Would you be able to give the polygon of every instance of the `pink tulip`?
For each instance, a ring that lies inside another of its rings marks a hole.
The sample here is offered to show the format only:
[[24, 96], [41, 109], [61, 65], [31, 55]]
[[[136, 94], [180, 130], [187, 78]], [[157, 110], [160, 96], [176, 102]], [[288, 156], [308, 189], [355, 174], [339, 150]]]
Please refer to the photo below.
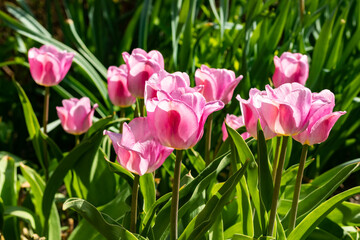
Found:
[[257, 139], [257, 125], [258, 119], [260, 119], [260, 123], [264, 133], [265, 137], [265, 139], [270, 139], [278, 135], [274, 133], [269, 127], [266, 121], [260, 117], [258, 110], [260, 108], [263, 95], [267, 95], [265, 91], [259, 91], [258, 89], [252, 88], [250, 91], [249, 95], [249, 99], [247, 100], [242, 99], [239, 95], [236, 98], [239, 100], [244, 123], [249, 134], [256, 139]]
[[202, 85], [204, 86], [201, 92], [204, 96], [207, 102], [208, 101], [220, 100], [226, 104], [231, 100], [235, 88], [243, 77], [241, 74], [238, 78], [235, 78], [235, 75], [233, 71], [225, 69], [218, 69], [210, 68], [205, 65], [201, 65], [201, 69], [197, 69], [195, 73], [195, 80], [197, 86]]
[[[244, 126], [243, 116], [239, 116], [227, 114], [222, 126], [222, 130], [223, 136], [222, 140], [224, 141], [228, 138], [228, 134], [225, 123], [235, 130], [239, 129], [239, 128]], [[250, 137], [251, 137], [249, 133], [247, 132], [245, 132], [240, 135], [243, 137], [244, 141], [245, 140]]]
[[58, 116], [60, 118], [63, 129], [67, 132], [74, 135], [79, 135], [86, 132], [90, 128], [92, 124], [92, 119], [94, 114], [94, 110], [99, 106], [96, 103], [91, 110], [90, 99], [86, 97], [84, 97], [80, 99], [73, 98], [66, 100], [62, 100], [63, 106], [61, 107], [56, 107]]
[[127, 66], [124, 64], [119, 67], [112, 66], [110, 67], [109, 68], [107, 73], [108, 89], [109, 96], [112, 103], [117, 106], [123, 107], [127, 107], [132, 105], [136, 102], [136, 98], [132, 96], [128, 89], [127, 80], [128, 75], [128, 71]]
[[[191, 88], [187, 86], [187, 79], [189, 78], [185, 73], [165, 74], [160, 74], [151, 81], [147, 83], [145, 93], [145, 101], [148, 117], [149, 125], [152, 132], [160, 141], [162, 145], [178, 149], [187, 149], [192, 147], [201, 139], [205, 122], [208, 116], [213, 112], [222, 109], [225, 105], [220, 101], [214, 101], [206, 103], [205, 98], [198, 92], [199, 88]], [[163, 78], [171, 79], [178, 84], [179, 87], [174, 88], [166, 84]], [[155, 90], [157, 96], [153, 96]]]
[[154, 171], [161, 166], [167, 157], [172, 153], [173, 149], [162, 145], [153, 136], [148, 130], [148, 120], [142, 117], [133, 119], [129, 124], [124, 123], [123, 128], [123, 133], [119, 134], [104, 130], [104, 134], [109, 136], [113, 144], [114, 149], [117, 155], [117, 160], [119, 164], [129, 171], [140, 175], [140, 176]]
[[128, 78], [128, 84], [129, 90], [133, 96], [137, 97], [142, 98], [144, 97], [144, 93], [145, 83], [150, 78], [153, 73], [157, 73], [162, 69], [164, 69], [164, 62], [163, 57], [161, 53], [155, 50], [151, 51], [148, 53], [141, 49], [137, 48], [132, 51], [131, 55], [125, 51], [122, 55], [125, 62], [127, 66], [129, 71]]
[[342, 111], [332, 112], [335, 105], [335, 98], [332, 92], [328, 90], [324, 90], [319, 93], [312, 93], [312, 103], [311, 105], [309, 123], [306, 129], [302, 132], [292, 137], [295, 139], [295, 140], [303, 144], [311, 145], [318, 144], [325, 141], [327, 139], [332, 128], [340, 116], [344, 115], [346, 112]]
[[272, 79], [275, 87], [279, 87], [281, 85], [285, 83], [291, 83], [296, 82], [300, 84], [304, 85], [308, 77], [309, 69], [307, 56], [299, 53], [284, 52], [280, 58], [276, 56], [274, 57], [275, 71]]
[[44, 86], [53, 86], [58, 84], [62, 81], [69, 70], [71, 66], [74, 55], [74, 53], [69, 53], [65, 51], [58, 51], [54, 46], [48, 45], [44, 45], [39, 49], [35, 48], [31, 48], [28, 53], [28, 57], [30, 66], [30, 71], [33, 78], [37, 84]]

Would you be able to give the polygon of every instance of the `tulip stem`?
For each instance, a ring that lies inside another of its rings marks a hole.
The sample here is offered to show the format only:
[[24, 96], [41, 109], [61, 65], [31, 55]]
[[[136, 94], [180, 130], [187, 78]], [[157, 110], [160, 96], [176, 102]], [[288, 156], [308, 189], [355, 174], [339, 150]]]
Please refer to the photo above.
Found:
[[305, 0], [299, 0], [299, 4], [300, 18], [301, 24], [303, 24], [305, 9]]
[[[46, 136], [47, 133], [48, 113], [49, 109], [49, 104], [50, 88], [46, 86], [45, 89], [44, 101], [43, 116], [43, 131]], [[44, 155], [43, 162], [44, 166], [45, 176], [46, 181], [47, 181], [49, 177], [48, 169], [49, 163], [48, 164], [47, 146], [47, 142], [44, 138], [43, 145], [43, 151]]]
[[[125, 110], [126, 109], [122, 108], [120, 110], [120, 118], [125, 118], [126, 114], [125, 115]], [[121, 121], [120, 124], [119, 129], [119, 133], [122, 133], [122, 129], [123, 127], [124, 121]]]
[[213, 114], [210, 114], [209, 118], [208, 116], [206, 131], [205, 155], [205, 161], [207, 167], [210, 163], [210, 159], [211, 143], [211, 135], [213, 120]]
[[138, 116], [143, 117], [145, 117], [145, 113], [144, 109], [145, 111], [144, 104], [144, 99], [142, 98], [140, 99], [139, 100], [139, 107], [140, 115]]
[[131, 211], [131, 216], [130, 231], [134, 233], [136, 233], [137, 214], [138, 197], [139, 181], [140, 176], [136, 174], [135, 173], [133, 184], [132, 192]]
[[293, 198], [292, 205], [290, 212], [290, 220], [287, 234], [290, 234], [293, 229], [295, 228], [298, 205], [300, 194], [301, 188], [301, 184], [307, 156], [308, 148], [309, 147], [306, 143], [305, 145], [303, 145], [298, 171], [295, 186]]
[[179, 196], [180, 176], [181, 168], [182, 154], [183, 150], [176, 150], [176, 159], [174, 172], [174, 176], [172, 194], [171, 208], [170, 223], [170, 239], [172, 240], [176, 240], [178, 236], [178, 214]]
[[75, 135], [75, 147], [80, 144], [80, 140], [79, 135]]
[[277, 142], [276, 143], [275, 157], [274, 158], [272, 167], [273, 171], [272, 169], [273, 177], [273, 182], [275, 182], [275, 181], [277, 166], [279, 155], [281, 144], [281, 137], [276, 137]]
[[286, 152], [288, 140], [289, 136], [284, 136], [283, 139], [282, 144], [279, 161], [276, 173], [275, 182], [272, 199], [272, 203], [270, 213], [268, 229], [268, 236], [272, 236], [273, 234], [274, 227], [276, 216], [277, 207], [279, 194], [281, 182], [282, 172], [284, 165]]

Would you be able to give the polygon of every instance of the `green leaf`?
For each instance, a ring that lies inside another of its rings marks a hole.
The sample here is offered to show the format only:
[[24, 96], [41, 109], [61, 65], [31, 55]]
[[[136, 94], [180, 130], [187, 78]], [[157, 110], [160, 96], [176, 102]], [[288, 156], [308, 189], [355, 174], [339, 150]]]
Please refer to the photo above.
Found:
[[85, 140], [84, 140], [67, 155], [64, 158], [59, 164], [50, 178], [47, 184], [45, 189], [44, 194], [42, 205], [43, 212], [46, 219], [49, 215], [51, 206], [56, 192], [61, 185], [68, 171], [73, 168], [77, 161], [81, 159], [93, 159], [97, 151], [99, 146], [102, 139], [102, 132], [99, 131], [91, 137]]
[[0, 234], [2, 234], [4, 222], [4, 204], [2, 199], [0, 196]]
[[110, 170], [126, 180], [129, 184], [131, 186], [132, 186], [134, 178], [134, 175], [130, 172], [128, 171], [118, 163], [117, 162], [115, 163], [110, 161], [106, 159], [105, 159], [108, 165]]
[[359, 216], [360, 210], [360, 204], [353, 203], [347, 202], [342, 202], [344, 203], [338, 205], [327, 217], [328, 218], [332, 221], [335, 222], [341, 226], [359, 226], [360, 224], [360, 214]]
[[48, 231], [44, 234], [48, 235], [49, 239], [61, 239], [61, 227], [60, 220], [56, 206], [53, 202], [50, 202], [49, 213], [49, 217], [48, 222], [45, 217], [42, 210], [43, 194], [45, 187], [45, 182], [35, 170], [21, 163], [20, 164], [20, 168], [22, 173], [24, 177], [29, 183], [31, 187], [31, 193], [32, 201], [34, 205], [36, 214], [38, 215], [43, 227], [44, 231]]
[[198, 239], [204, 235], [207, 230], [209, 230], [212, 225], [216, 220], [225, 205], [230, 199], [231, 194], [237, 185], [239, 181], [244, 174], [247, 168], [248, 162], [247, 160], [241, 169], [240, 169], [229, 178], [215, 195], [212, 197], [210, 199], [205, 206], [205, 208], [192, 220], [181, 235], [180, 234], [179, 240], [190, 239]]
[[288, 240], [300, 240], [305, 239], [332, 210], [340, 203], [352, 196], [360, 193], [360, 187], [355, 187], [339, 194], [331, 198], [320, 205], [307, 215], [288, 236]]
[[83, 217], [98, 231], [105, 237], [110, 240], [118, 239], [131, 240], [138, 240], [132, 233], [128, 231], [109, 216], [106, 214], [99, 212], [93, 205], [86, 201], [81, 199], [73, 198], [69, 198], [63, 205], [63, 210], [72, 209], [77, 212]]
[[140, 190], [144, 199], [144, 212], [146, 213], [150, 210], [151, 206], [155, 203], [156, 199], [156, 191], [155, 186], [154, 177], [152, 173], [147, 173], [147, 174], [140, 176]]
[[42, 229], [41, 224], [39, 218], [35, 213], [28, 209], [24, 207], [20, 206], [8, 206], [5, 208], [4, 215], [7, 216], [16, 217], [20, 218], [30, 224], [31, 228], [37, 233], [40, 234], [42, 233]]
[[273, 184], [272, 175], [270, 171], [269, 161], [268, 159], [267, 148], [266, 144], [265, 137], [260, 124], [260, 120], [258, 120], [257, 127], [257, 141], [258, 157], [258, 161], [257, 161], [259, 168], [259, 188], [261, 200], [264, 204], [266, 211], [270, 211], [272, 202], [273, 188]]

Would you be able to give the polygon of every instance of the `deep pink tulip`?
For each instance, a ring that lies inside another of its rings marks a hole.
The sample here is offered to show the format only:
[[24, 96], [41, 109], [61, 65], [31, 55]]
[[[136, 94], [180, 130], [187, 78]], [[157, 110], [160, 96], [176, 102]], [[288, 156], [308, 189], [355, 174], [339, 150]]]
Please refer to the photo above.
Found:
[[93, 108], [91, 108], [90, 99], [86, 97], [82, 97], [84, 98], [78, 99], [74, 98], [62, 100], [63, 107], [56, 107], [58, 116], [61, 121], [62, 126], [65, 131], [71, 134], [75, 135], [79, 135], [86, 132], [90, 128], [92, 124], [92, 120], [95, 110], [98, 106], [98, 104], [94, 104]]
[[48, 45], [44, 45], [38, 49], [36, 48], [31, 48], [28, 52], [28, 58], [30, 66], [30, 71], [33, 78], [37, 84], [44, 86], [53, 86], [58, 84], [62, 81], [69, 70], [71, 66], [74, 55], [74, 53], [69, 53], [65, 51], [61, 51], [57, 50], [54, 46]]
[[128, 71], [127, 66], [124, 64], [119, 67], [112, 66], [110, 67], [109, 68], [107, 73], [108, 89], [109, 96], [112, 103], [117, 106], [123, 107], [127, 107], [132, 105], [136, 102], [136, 98], [129, 92], [127, 83]]
[[[236, 130], [245, 125], [242, 116], [238, 116], [231, 114], [227, 114], [222, 126], [222, 130], [223, 136], [222, 140], [224, 141], [228, 138], [228, 134], [225, 123], [235, 130]], [[247, 132], [245, 132], [240, 135], [243, 137], [244, 141], [245, 140], [250, 137], [251, 137], [249, 133]]]
[[127, 66], [129, 71], [128, 76], [128, 86], [129, 90], [133, 96], [140, 98], [144, 98], [144, 94], [145, 82], [150, 78], [153, 73], [156, 73], [163, 69], [164, 69], [164, 62], [163, 57], [161, 53], [155, 50], [151, 51], [148, 53], [141, 49], [137, 48], [132, 51], [131, 55], [125, 51], [122, 55], [125, 62]]
[[[187, 149], [192, 147], [201, 139], [205, 122], [208, 116], [213, 112], [222, 109], [225, 105], [220, 101], [214, 101], [206, 103], [205, 98], [197, 91], [201, 88], [190, 88], [185, 83], [189, 77], [185, 73], [165, 74], [160, 74], [151, 81], [146, 83], [145, 100], [149, 123], [150, 128], [152, 132], [160, 141], [163, 145], [177, 149]], [[164, 78], [171, 79], [180, 87], [175, 88], [166, 84], [167, 81], [163, 81]], [[156, 90], [156, 96], [153, 95]], [[187, 86], [181, 87], [183, 84]]]
[[327, 139], [332, 128], [340, 116], [344, 115], [346, 112], [342, 111], [332, 112], [335, 105], [335, 98], [332, 92], [328, 90], [324, 90], [319, 93], [312, 93], [312, 102], [310, 111], [309, 116], [309, 123], [306, 129], [302, 132], [292, 137], [295, 139], [295, 140], [303, 144], [311, 145], [318, 144], [325, 141]]
[[162, 165], [166, 158], [170, 155], [173, 150], [173, 148], [166, 147], [160, 144], [158, 140], [154, 139], [153, 136], [149, 130], [148, 122], [146, 118], [142, 117], [133, 119], [129, 124], [124, 123], [123, 128], [123, 133], [119, 134], [104, 130], [104, 135], [108, 135], [112, 142], [115, 151], [117, 155], [117, 160], [120, 164], [122, 166], [129, 171], [140, 175], [140, 176], [154, 171]]
[[195, 75], [195, 81], [197, 86], [203, 85], [203, 89], [200, 91], [208, 102], [216, 100], [221, 100], [225, 105], [231, 100], [235, 88], [243, 77], [241, 74], [238, 78], [235, 78], [235, 74], [233, 71], [225, 69], [218, 69], [210, 68], [205, 65], [202, 65], [201, 68], [196, 70]]
[[258, 90], [259, 89], [252, 88], [249, 93], [249, 99], [247, 100], [242, 99], [239, 94], [236, 98], [239, 100], [244, 123], [249, 134], [256, 139], [257, 139], [257, 125], [258, 119], [260, 119], [260, 123], [264, 133], [265, 137], [265, 139], [270, 139], [276, 136], [276, 135], [269, 127], [266, 121], [260, 117], [258, 110], [260, 108], [261, 104], [262, 96], [267, 94], [265, 93], [267, 92]]
[[276, 55], [274, 58], [275, 70], [274, 74], [272, 78], [274, 86], [277, 87], [285, 83], [291, 83], [296, 82], [300, 84], [305, 85], [306, 79], [307, 81], [309, 71], [308, 60], [307, 56], [299, 53], [284, 52], [279, 59]]

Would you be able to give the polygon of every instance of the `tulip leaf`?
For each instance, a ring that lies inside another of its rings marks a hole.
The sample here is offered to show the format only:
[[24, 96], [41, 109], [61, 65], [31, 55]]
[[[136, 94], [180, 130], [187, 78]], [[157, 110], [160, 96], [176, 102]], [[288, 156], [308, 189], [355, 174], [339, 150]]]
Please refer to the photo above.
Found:
[[151, 173], [147, 173], [147, 174], [140, 176], [140, 181], [139, 179], [140, 186], [140, 190], [144, 199], [144, 212], [146, 213], [150, 210], [151, 206], [155, 203], [156, 199], [156, 191], [155, 186], [154, 175]]
[[69, 198], [63, 205], [63, 210], [71, 209], [79, 213], [83, 217], [98, 231], [105, 237], [110, 240], [118, 239], [131, 240], [137, 240], [138, 238], [134, 236], [131, 232], [128, 231], [109, 216], [106, 214], [99, 212], [93, 205], [86, 201], [82, 199], [74, 198]]
[[207, 230], [209, 230], [212, 225], [216, 220], [225, 205], [230, 199], [231, 194], [244, 174], [247, 168], [248, 159], [243, 166], [227, 180], [215, 195], [210, 198], [205, 207], [187, 226], [182, 234], [180, 235], [179, 240], [191, 239], [191, 240], [200, 238], [204, 235]]
[[43, 195], [45, 187], [45, 182], [37, 172], [33, 169], [21, 163], [20, 164], [20, 168], [22, 173], [24, 177], [29, 183], [31, 187], [31, 193], [32, 201], [34, 205], [36, 214], [38, 215], [42, 224], [44, 230], [49, 231], [46, 233], [50, 239], [61, 239], [61, 227], [60, 220], [56, 206], [52, 201], [50, 202], [49, 213], [49, 218], [47, 219], [43, 213], [42, 208], [43, 199]]
[[288, 237], [288, 240], [301, 240], [306, 238], [321, 222], [330, 212], [342, 202], [354, 195], [360, 193], [360, 187], [355, 187], [336, 195], [328, 200], [324, 202], [317, 207], [306, 216], [296, 227], [290, 234]]
[[4, 215], [7, 216], [16, 217], [20, 218], [30, 224], [31, 228], [37, 233], [40, 234], [42, 233], [42, 229], [41, 224], [39, 218], [35, 213], [28, 209], [24, 207], [20, 206], [7, 206], [6, 208], [5, 206]]
[[2, 199], [0, 196], [0, 232], [1, 234], [3, 230], [4, 220], [4, 204]]
[[72, 169], [76, 162], [82, 159], [93, 159], [97, 152], [99, 146], [102, 139], [102, 133], [103, 132], [99, 131], [89, 138], [84, 140], [78, 145], [67, 155], [62, 159], [52, 175], [51, 175], [45, 189], [44, 194], [42, 205], [43, 212], [46, 220], [50, 213], [50, 209], [56, 192], [63, 182], [63, 180], [70, 169]]
[[258, 120], [257, 127], [257, 141], [258, 159], [257, 163], [259, 167], [259, 184], [260, 198], [264, 205], [266, 209], [266, 211], [270, 211], [271, 206], [272, 202], [273, 188], [273, 184], [272, 175], [270, 171], [270, 167], [268, 158], [267, 149], [264, 133], [262, 129], [260, 124], [260, 120]]
[[128, 171], [118, 163], [116, 162], [112, 162], [106, 159], [105, 159], [111, 171], [117, 174], [121, 177], [125, 179], [129, 184], [131, 186], [132, 186], [134, 178], [134, 175]]

